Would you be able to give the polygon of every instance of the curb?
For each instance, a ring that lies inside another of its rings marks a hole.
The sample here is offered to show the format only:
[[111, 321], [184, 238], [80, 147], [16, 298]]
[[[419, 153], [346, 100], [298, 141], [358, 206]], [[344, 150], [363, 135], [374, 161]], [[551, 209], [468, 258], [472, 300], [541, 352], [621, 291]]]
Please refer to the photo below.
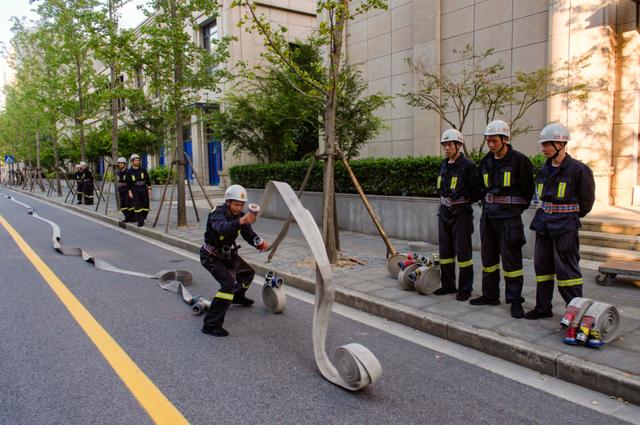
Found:
[[[575, 356], [480, 328], [431, 313], [424, 312], [390, 301], [384, 301], [366, 294], [344, 288], [335, 287], [335, 301], [339, 303], [442, 338], [551, 376], [606, 394], [621, 398], [631, 403], [640, 405], [640, 377], [608, 366], [581, 359]], [[190, 252], [199, 253], [200, 245], [169, 235], [122, 223], [118, 220], [93, 211], [88, 211], [78, 207], [11, 188], [9, 188], [34, 198], [73, 210], [117, 227], [121, 227]], [[265, 274], [267, 270], [273, 270], [285, 280], [286, 284], [306, 292], [315, 293], [315, 285], [313, 281], [295, 274], [285, 273], [247, 259], [247, 263], [255, 269], [257, 274]]]

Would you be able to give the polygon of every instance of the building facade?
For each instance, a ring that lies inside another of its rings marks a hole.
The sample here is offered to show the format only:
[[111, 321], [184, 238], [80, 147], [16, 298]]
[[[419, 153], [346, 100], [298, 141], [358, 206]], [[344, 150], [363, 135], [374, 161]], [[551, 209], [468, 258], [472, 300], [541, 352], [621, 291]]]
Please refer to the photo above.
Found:
[[[470, 45], [477, 54], [494, 48], [486, 63], [501, 62], [504, 66], [499, 78], [512, 79], [517, 71], [528, 72], [582, 57], [589, 58], [577, 77], [594, 84], [585, 103], [558, 96], [529, 109], [520, 126], [530, 126], [530, 131], [513, 139], [513, 146], [529, 155], [538, 152], [537, 137], [540, 129], [550, 122], [562, 122], [572, 131], [572, 141], [568, 148], [569, 153], [592, 167], [596, 179], [598, 201], [607, 204], [625, 205], [640, 204], [640, 170], [639, 149], [640, 94], [638, 83], [640, 65], [638, 23], [638, 6], [634, 0], [390, 0], [387, 11], [372, 11], [348, 24], [347, 61], [360, 66], [372, 93], [379, 92], [393, 96], [418, 89], [418, 80], [406, 59], [420, 64], [431, 72], [450, 73], [459, 71], [463, 63], [458, 52]], [[395, 97], [392, 105], [379, 111], [388, 127], [361, 151], [361, 157], [396, 157], [439, 154], [439, 136], [448, 126], [434, 113], [410, 106], [400, 97]], [[472, 110], [463, 130], [468, 147], [477, 149], [482, 144], [482, 133], [486, 123], [484, 110]], [[515, 110], [508, 110], [501, 118], [509, 121]]]

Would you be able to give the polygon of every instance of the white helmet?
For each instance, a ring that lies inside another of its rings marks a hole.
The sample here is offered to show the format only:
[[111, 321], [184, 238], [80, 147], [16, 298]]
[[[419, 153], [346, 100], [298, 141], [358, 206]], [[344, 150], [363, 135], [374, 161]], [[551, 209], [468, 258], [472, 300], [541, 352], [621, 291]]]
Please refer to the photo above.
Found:
[[126, 164], [127, 162], [125, 158], [124, 157], [120, 157], [117, 159], [117, 163], [124, 163]]
[[568, 129], [563, 125], [559, 123], [552, 123], [543, 128], [539, 136], [538, 143], [558, 141], [559, 142], [570, 142], [570, 133]]
[[80, 167], [86, 167], [87, 165], [88, 164], [84, 161], [81, 161], [79, 164]]
[[247, 192], [245, 188], [237, 184], [235, 184], [228, 187], [225, 192], [224, 197], [224, 201], [233, 200], [244, 202], [248, 200]]
[[135, 159], [140, 159], [140, 156], [137, 154], [132, 154], [130, 157], [130, 161], [133, 161]]
[[464, 143], [464, 138], [461, 132], [455, 129], [449, 129], [444, 131], [441, 137], [440, 144], [445, 143], [451, 141], [459, 142], [460, 143]]
[[510, 129], [509, 124], [502, 120], [494, 120], [489, 123], [485, 129], [484, 136], [499, 135], [505, 136], [510, 139]]

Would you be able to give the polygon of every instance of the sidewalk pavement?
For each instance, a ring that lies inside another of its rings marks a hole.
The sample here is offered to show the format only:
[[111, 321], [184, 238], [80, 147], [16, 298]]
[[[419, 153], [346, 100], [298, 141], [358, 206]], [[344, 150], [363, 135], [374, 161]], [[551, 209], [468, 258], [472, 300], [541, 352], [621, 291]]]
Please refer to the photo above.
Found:
[[[467, 302], [456, 301], [454, 295], [434, 296], [400, 289], [396, 280], [389, 276], [386, 265], [386, 247], [380, 236], [340, 231], [340, 244], [343, 255], [357, 259], [361, 263], [348, 267], [334, 267], [334, 283], [338, 302], [478, 350], [564, 380], [640, 405], [640, 281], [622, 278], [614, 279], [606, 286], [597, 286], [594, 280], [599, 262], [581, 261], [584, 280], [584, 296], [615, 305], [621, 314], [621, 333], [615, 341], [599, 349], [565, 345], [562, 341], [564, 333], [558, 322], [566, 307], [556, 290], [554, 296], [554, 318], [534, 321], [511, 318], [508, 305], [488, 306], [472, 306]], [[242, 241], [240, 253], [260, 276], [268, 270], [273, 270], [285, 279], [284, 283], [313, 293], [315, 289], [315, 266], [309, 249], [299, 229], [293, 224], [271, 263], [267, 263], [267, 254], [257, 252]], [[168, 203], [164, 204], [157, 226], [152, 228], [160, 202], [152, 202], [150, 214], [144, 227], [127, 224], [127, 229], [196, 253], [201, 245], [209, 206], [204, 199], [197, 203], [200, 219], [197, 223], [190, 201], [187, 205], [189, 227], [176, 229], [176, 204], [172, 207], [169, 233], [164, 233]], [[46, 199], [46, 194], [37, 190], [23, 193], [41, 198], [115, 225], [123, 217], [115, 209], [115, 202], [112, 197], [109, 211], [105, 215], [104, 202], [96, 214], [95, 207], [63, 204], [64, 199], [56, 196]], [[535, 301], [535, 285], [533, 261], [524, 259], [525, 281], [523, 292], [526, 310], [533, 308]], [[260, 217], [253, 227], [266, 240], [273, 241], [283, 225], [283, 221]], [[474, 252], [474, 296], [481, 294], [481, 262], [479, 252]], [[392, 240], [399, 252], [409, 252], [409, 240]], [[425, 253], [437, 252], [437, 246], [429, 246]], [[214, 199], [214, 205], [221, 203], [223, 199]]]

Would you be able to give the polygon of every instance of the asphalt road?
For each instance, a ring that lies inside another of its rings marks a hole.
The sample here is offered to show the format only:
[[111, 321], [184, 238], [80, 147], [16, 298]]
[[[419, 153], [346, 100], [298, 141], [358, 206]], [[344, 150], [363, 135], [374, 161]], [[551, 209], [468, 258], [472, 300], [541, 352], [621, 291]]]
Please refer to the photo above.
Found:
[[[312, 305], [290, 296], [284, 314], [271, 316], [260, 303], [260, 286], [252, 285], [249, 296], [257, 301], [253, 308], [231, 307], [225, 326], [232, 336], [218, 339], [201, 333], [201, 317], [194, 317], [178, 295], [161, 290], [153, 280], [101, 271], [77, 257], [62, 256], [51, 248], [51, 228], [46, 224], [26, 214], [25, 208], [0, 195], [0, 214], [19, 234], [182, 415], [192, 424], [238, 423], [282, 424], [495, 424], [615, 424], [627, 422], [502, 375], [413, 342], [385, 330], [334, 313], [326, 346], [331, 354], [338, 346], [352, 342], [362, 343], [380, 359], [384, 376], [376, 386], [357, 393], [346, 392], [323, 379], [316, 368], [311, 339]], [[0, 228], [0, 424], [141, 424], [154, 422], [4, 228]], [[23, 195], [15, 197], [34, 207], [38, 214], [59, 224], [64, 245], [78, 246], [118, 267], [148, 273], [175, 268], [190, 270], [194, 276], [193, 294], [211, 296], [218, 289], [212, 278], [192, 256], [181, 255], [117, 229], [113, 229]], [[607, 396], [594, 395], [594, 405], [606, 402]], [[7, 189], [0, 188], [0, 193], [11, 194]]]

